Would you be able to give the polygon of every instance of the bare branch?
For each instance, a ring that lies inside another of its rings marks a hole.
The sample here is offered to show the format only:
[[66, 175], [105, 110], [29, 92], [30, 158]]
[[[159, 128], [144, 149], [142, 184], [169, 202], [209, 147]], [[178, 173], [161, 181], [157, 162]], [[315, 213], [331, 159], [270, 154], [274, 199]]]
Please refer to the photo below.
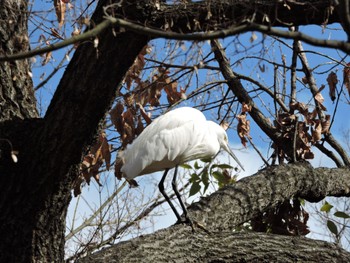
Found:
[[326, 196], [350, 196], [350, 172], [348, 168], [320, 168], [314, 169], [310, 164], [291, 164], [287, 165], [270, 166], [252, 176], [242, 179], [235, 184], [226, 188], [222, 189], [206, 198], [202, 198], [199, 202], [194, 204], [189, 207], [189, 212], [191, 217], [204, 224], [207, 229], [231, 229], [253, 218], [260, 213], [285, 201], [297, 197], [303, 198], [311, 202], [316, 202], [321, 200]]
[[229, 87], [241, 103], [245, 103], [252, 106], [252, 110], [251, 110], [250, 114], [253, 118], [267, 135], [271, 138], [277, 139], [276, 130], [270, 123], [268, 119], [264, 116], [255, 104], [252, 99], [242, 85], [237, 75], [233, 72], [227, 59], [224, 53], [221, 45], [218, 40], [212, 40], [211, 44], [214, 50], [215, 57], [219, 64], [223, 75], [226, 80]]
[[70, 45], [84, 41], [89, 40], [97, 36], [103, 32], [106, 28], [110, 27], [113, 23], [110, 19], [106, 19], [92, 29], [80, 35], [72, 37], [62, 41], [55, 44], [51, 44], [46, 47], [38, 49], [36, 49], [26, 52], [16, 54], [6, 55], [0, 56], [0, 62], [5, 61], [11, 61], [23, 59], [46, 53], [52, 51], [57, 50]]

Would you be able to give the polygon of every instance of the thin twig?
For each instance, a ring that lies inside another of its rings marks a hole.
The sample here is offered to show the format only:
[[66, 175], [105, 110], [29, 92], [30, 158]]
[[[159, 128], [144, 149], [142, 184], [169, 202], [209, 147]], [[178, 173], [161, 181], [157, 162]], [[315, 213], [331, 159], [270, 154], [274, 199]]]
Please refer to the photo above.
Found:
[[265, 159], [263, 155], [253, 142], [251, 138], [249, 136], [245, 137], [248, 138], [248, 139], [250, 143], [254, 149], [258, 154], [265, 164], [267, 166], [269, 166], [269, 164], [267, 160]]

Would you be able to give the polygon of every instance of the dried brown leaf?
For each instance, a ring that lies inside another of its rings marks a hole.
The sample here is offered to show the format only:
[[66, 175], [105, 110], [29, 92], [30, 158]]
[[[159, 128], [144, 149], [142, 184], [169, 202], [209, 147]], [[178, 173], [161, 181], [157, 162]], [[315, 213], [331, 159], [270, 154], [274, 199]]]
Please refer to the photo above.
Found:
[[[332, 101], [334, 101], [336, 98], [336, 85], [338, 82], [337, 75], [333, 71], [328, 75], [327, 80], [329, 87], [329, 95]], [[344, 78], [345, 76], [345, 69], [347, 68], [344, 68]]]
[[135, 137], [135, 124], [134, 120], [136, 119], [136, 112], [131, 108], [130, 108], [122, 114], [123, 118], [123, 133], [121, 133], [122, 139], [122, 146], [124, 146], [131, 142], [132, 142]]
[[322, 129], [321, 133], [324, 134], [328, 134], [329, 132], [331, 122], [330, 124], [330, 118], [331, 116], [330, 115], [326, 115], [324, 120], [322, 120], [321, 125], [322, 125]]
[[252, 108], [253, 107], [249, 104], [243, 103], [242, 106], [242, 113], [250, 112]]
[[290, 109], [294, 111], [294, 110], [298, 110], [301, 114], [306, 115], [308, 113], [308, 109], [307, 105], [301, 102], [292, 102], [294, 103], [290, 103]]
[[149, 101], [148, 102], [149, 96], [149, 92], [148, 88], [150, 87], [150, 83], [147, 79], [146, 81], [141, 81], [137, 87], [135, 89], [137, 95], [135, 99], [135, 102], [140, 105], [145, 106]]
[[66, 7], [66, 3], [64, 1], [60, 0], [54, 0], [54, 5], [58, 22], [60, 28], [63, 25], [65, 18]]
[[119, 101], [115, 106], [115, 107], [111, 109], [109, 113], [110, 115], [111, 121], [115, 127], [119, 134], [122, 134], [124, 129], [123, 128], [124, 119], [123, 117], [124, 105], [123, 103]]
[[159, 106], [160, 103], [159, 100], [161, 96], [161, 90], [163, 89], [163, 85], [161, 85], [158, 83], [152, 83], [149, 88], [148, 91], [148, 102], [149, 102], [151, 106]]
[[52, 52], [50, 52], [52, 51], [48, 52], [44, 54], [44, 58], [41, 64], [42, 64], [43, 67], [45, 65], [51, 60], [52, 56]]
[[307, 77], [305, 75], [302, 79], [302, 81], [304, 84], [308, 84], [308, 82], [309, 82]]
[[348, 91], [349, 96], [350, 94], [350, 64], [349, 62], [346, 66], [345, 68], [344, 66], [343, 77], [344, 85], [345, 85]]
[[133, 106], [135, 101], [134, 99], [134, 95], [133, 93], [129, 93], [125, 95], [124, 96], [125, 105], [128, 107], [132, 107]]
[[320, 141], [322, 138], [322, 126], [320, 120], [316, 120], [316, 123], [314, 129], [312, 131], [312, 141], [315, 142]]
[[122, 175], [121, 169], [124, 163], [124, 161], [119, 157], [118, 156], [115, 162], [115, 177], [120, 180], [121, 180], [123, 176]]
[[257, 38], [257, 36], [255, 32], [254, 31], [251, 33], [250, 42], [250, 43], [254, 42]]
[[169, 84], [164, 86], [164, 89], [167, 95], [167, 99], [170, 105], [172, 105], [177, 102], [183, 98], [184, 98], [184, 90], [180, 89], [180, 92], [177, 91], [177, 82], [173, 82]]
[[237, 129], [238, 136], [240, 137], [242, 145], [245, 147], [247, 147], [247, 143], [248, 141], [246, 137], [250, 138], [249, 131], [250, 133], [250, 121], [246, 119], [246, 114], [239, 114], [241, 115], [237, 115], [238, 122]]
[[307, 124], [313, 125], [315, 122], [315, 120], [317, 116], [317, 110], [315, 109], [310, 113], [309, 113], [305, 116], [306, 118]]
[[137, 124], [135, 131], [135, 133], [137, 136], [144, 130], [144, 126], [142, 120], [141, 115], [138, 115], [138, 119]]
[[81, 185], [84, 181], [84, 177], [81, 175], [79, 175], [76, 179], [73, 186], [73, 192], [75, 197], [81, 194]]
[[140, 109], [139, 107], [142, 116], [144, 120], [145, 120], [147, 125], [149, 125], [152, 121], [152, 119], [151, 119], [149, 114], [147, 114], [144, 108], [140, 105]]
[[82, 166], [81, 169], [84, 173], [84, 171], [89, 169], [92, 165], [94, 162], [94, 156], [93, 154], [89, 154], [85, 156], [84, 155], [83, 161], [81, 165]]
[[317, 93], [316, 93], [315, 97], [314, 97], [316, 101], [318, 101], [321, 105], [324, 101], [324, 99], [321, 93], [319, 92]]
[[111, 148], [106, 137], [106, 135], [107, 134], [103, 133], [99, 136], [103, 137], [100, 139], [102, 140], [101, 149], [102, 158], [105, 162], [106, 166], [107, 171], [108, 170], [110, 169], [111, 155]]
[[124, 146], [133, 141], [135, 133], [134, 132], [134, 128], [129, 125], [129, 124], [125, 122], [124, 125], [124, 132], [122, 136], [122, 146]]
[[302, 156], [303, 159], [314, 159], [314, 155], [313, 152], [309, 151], [305, 152]]
[[133, 64], [130, 68], [126, 74], [125, 79], [126, 80], [124, 80], [127, 86], [127, 89], [130, 90], [133, 81], [134, 81], [139, 84], [141, 82], [141, 78], [140, 80], [139, 76], [143, 69], [145, 65], [145, 61], [144, 57], [150, 49], [150, 47], [146, 45], [141, 51], [137, 57], [136, 58]]
[[52, 28], [50, 29], [53, 36], [59, 39], [64, 40], [64, 39], [55, 28]]

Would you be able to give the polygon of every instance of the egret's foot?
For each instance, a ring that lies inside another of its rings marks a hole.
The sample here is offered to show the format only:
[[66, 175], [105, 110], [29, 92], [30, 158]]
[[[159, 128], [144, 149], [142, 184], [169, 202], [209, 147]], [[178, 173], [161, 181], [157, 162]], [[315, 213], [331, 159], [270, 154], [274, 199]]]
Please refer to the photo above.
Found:
[[189, 218], [188, 217], [184, 218], [178, 219], [176, 223], [174, 224], [184, 224], [188, 225], [193, 226], [192, 220]]
[[195, 231], [195, 227], [196, 227], [204, 231], [209, 234], [210, 233], [209, 230], [208, 230], [200, 223], [196, 221], [192, 221], [190, 218], [186, 218], [182, 220], [178, 220], [175, 224], [185, 224], [191, 226], [192, 230], [193, 233]]
[[193, 224], [200, 229], [204, 231], [208, 234], [210, 234], [210, 231], [205, 228], [204, 225], [203, 225], [200, 223], [196, 221], [193, 221]]

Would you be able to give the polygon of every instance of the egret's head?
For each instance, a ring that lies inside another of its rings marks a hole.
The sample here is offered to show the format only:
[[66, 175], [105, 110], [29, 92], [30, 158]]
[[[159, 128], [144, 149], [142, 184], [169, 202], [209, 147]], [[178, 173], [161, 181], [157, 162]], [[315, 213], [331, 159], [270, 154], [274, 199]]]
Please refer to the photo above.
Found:
[[227, 134], [224, 128], [221, 126], [213, 122], [209, 121], [210, 123], [211, 128], [213, 128], [217, 136], [217, 138], [221, 148], [230, 154], [231, 156], [243, 170], [244, 170], [243, 166], [235, 155], [230, 148]]

